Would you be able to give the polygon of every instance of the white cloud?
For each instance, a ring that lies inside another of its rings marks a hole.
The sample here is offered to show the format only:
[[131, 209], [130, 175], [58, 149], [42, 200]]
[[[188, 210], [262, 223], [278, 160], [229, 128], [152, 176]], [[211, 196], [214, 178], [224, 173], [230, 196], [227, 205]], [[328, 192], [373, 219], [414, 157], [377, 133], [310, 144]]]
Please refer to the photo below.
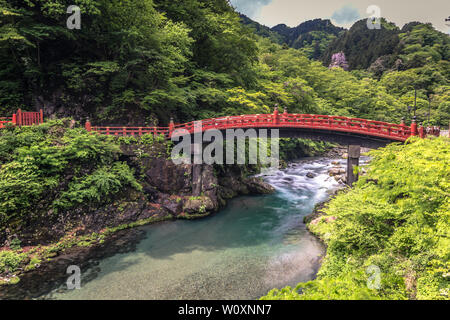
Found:
[[334, 12], [332, 16], [331, 15], [332, 20], [339, 24], [342, 24], [353, 23], [359, 20], [361, 17], [357, 8], [356, 8], [351, 5], [347, 4]]
[[[371, 5], [376, 5], [381, 8], [381, 15], [401, 27], [405, 24], [412, 21], [431, 22], [438, 29], [447, 33], [449, 28], [445, 24], [445, 19], [450, 15], [450, 1], [446, 0], [335, 0], [315, 0], [317, 1], [306, 0], [230, 0], [234, 5], [243, 12], [247, 11], [256, 21], [269, 26], [273, 26], [282, 23], [292, 26], [296, 26], [305, 21], [317, 18], [330, 19], [336, 11], [346, 5], [350, 5], [358, 11], [362, 19], [369, 17], [365, 10]], [[337, 25], [348, 27], [351, 23], [338, 24], [336, 20]]]
[[255, 18], [260, 12], [262, 8], [263, 7], [271, 3], [273, 1], [271, 0], [230, 0], [231, 4], [235, 7], [237, 11], [246, 15], [251, 18]]

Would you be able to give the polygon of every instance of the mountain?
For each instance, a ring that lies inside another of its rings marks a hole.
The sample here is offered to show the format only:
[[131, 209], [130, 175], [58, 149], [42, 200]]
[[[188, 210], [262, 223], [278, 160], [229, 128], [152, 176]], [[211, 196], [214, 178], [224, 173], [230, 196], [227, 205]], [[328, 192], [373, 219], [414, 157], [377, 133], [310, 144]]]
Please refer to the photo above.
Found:
[[349, 30], [344, 32], [338, 37], [331, 42], [321, 58], [325, 65], [329, 65], [333, 54], [337, 52], [343, 51], [347, 58], [351, 70], [356, 69], [367, 69], [380, 57], [398, 53], [398, 46], [400, 41], [399, 36], [400, 29], [393, 24], [382, 20], [381, 29], [369, 29], [367, 26], [367, 20], [363, 19], [355, 23]]
[[255, 21], [240, 13], [241, 23], [249, 27], [258, 35], [267, 38], [271, 39], [274, 42], [279, 44], [283, 44], [285, 41], [283, 36], [279, 33], [274, 30]]
[[243, 24], [252, 28], [259, 35], [270, 39], [280, 44], [285, 44], [296, 49], [300, 49], [305, 52], [308, 57], [314, 59], [319, 59], [326, 49], [329, 43], [341, 34], [346, 29], [334, 26], [330, 20], [316, 19], [304, 22], [296, 27], [291, 28], [284, 24], [280, 24], [272, 28], [260, 24], [241, 14], [241, 20]]
[[331, 42], [321, 58], [324, 65], [329, 65], [333, 54], [341, 51], [344, 52], [349, 64], [350, 70], [361, 69], [367, 69], [372, 72], [377, 76], [381, 76], [386, 70], [404, 70], [424, 67], [425, 65], [442, 64], [442, 61], [448, 61], [450, 57], [450, 39], [447, 35], [437, 30], [429, 23], [411, 22], [405, 25], [400, 29], [393, 23], [388, 22], [384, 19], [381, 20], [381, 29], [370, 30], [367, 26], [366, 19], [357, 22], [347, 31], [344, 32], [338, 37]]
[[[366, 19], [358, 21], [348, 30], [334, 26], [330, 20], [316, 19], [304, 22], [296, 27], [292, 28], [283, 23], [270, 28], [260, 24], [241, 14], [241, 23], [250, 27], [257, 34], [263, 37], [269, 38], [276, 43], [283, 44], [301, 51], [310, 59], [319, 60], [326, 66], [330, 65], [333, 54], [344, 51], [350, 70], [367, 70], [371, 72], [377, 77], [381, 77], [384, 72], [394, 70], [406, 70], [434, 64], [445, 64], [449, 59], [450, 49], [449, 36], [437, 30], [430, 24], [426, 24], [416, 21], [405, 24], [401, 29], [382, 17], [380, 29], [368, 29]], [[445, 71], [446, 68], [437, 67]]]
[[289, 27], [284, 24], [280, 24], [272, 28], [271, 30], [276, 32], [283, 36], [284, 42], [290, 46], [298, 49], [302, 48], [306, 45], [310, 45], [312, 42], [308, 39], [315, 38], [310, 35], [320, 33], [326, 35], [337, 36], [346, 29], [334, 26], [330, 20], [314, 19], [302, 23], [296, 27], [292, 28]]

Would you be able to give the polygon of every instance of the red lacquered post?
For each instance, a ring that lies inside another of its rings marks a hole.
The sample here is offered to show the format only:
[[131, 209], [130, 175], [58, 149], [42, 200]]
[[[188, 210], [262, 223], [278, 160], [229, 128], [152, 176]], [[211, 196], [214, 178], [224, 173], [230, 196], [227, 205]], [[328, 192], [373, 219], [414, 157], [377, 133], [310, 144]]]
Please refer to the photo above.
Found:
[[13, 114], [12, 117], [12, 121], [13, 125], [16, 125], [17, 123], [17, 118], [16, 114]]
[[421, 124], [418, 130], [419, 136], [419, 137], [423, 139], [424, 137], [425, 139], [425, 130], [423, 126]]
[[173, 118], [171, 116], [170, 120], [169, 129], [169, 138], [171, 138], [175, 127]]
[[405, 122], [405, 118], [403, 117], [402, 116], [401, 123], [401, 130], [402, 130], [401, 134], [404, 136], [406, 135], [405, 132], [406, 126]]
[[43, 117], [43, 111], [44, 110], [40, 109], [40, 124], [42, 124], [44, 122]]
[[278, 106], [276, 106], [274, 110], [273, 117], [273, 123], [278, 124], [279, 122], [279, 115]]
[[85, 124], [85, 129], [89, 132], [93, 131], [92, 130], [91, 122], [90, 121], [88, 117]]
[[414, 117], [411, 125], [411, 136], [417, 136], [418, 134], [417, 126], [416, 121], [416, 117]]
[[22, 124], [22, 114], [21, 109], [18, 109], [17, 114], [17, 123], [20, 127]]

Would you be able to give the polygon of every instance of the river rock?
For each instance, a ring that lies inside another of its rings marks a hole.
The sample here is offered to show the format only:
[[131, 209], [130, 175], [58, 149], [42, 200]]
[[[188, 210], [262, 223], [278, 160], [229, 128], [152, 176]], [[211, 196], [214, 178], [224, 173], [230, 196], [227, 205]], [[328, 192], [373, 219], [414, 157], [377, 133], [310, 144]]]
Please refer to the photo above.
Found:
[[191, 191], [193, 182], [192, 175], [192, 166], [186, 164], [180, 165], [176, 165], [170, 160], [162, 158], [153, 158], [150, 163], [144, 165], [146, 180], [147, 183], [162, 192], [171, 194], [188, 193]]
[[249, 178], [245, 180], [244, 181], [248, 189], [251, 194], [270, 194], [275, 192], [275, 188], [270, 185], [262, 180], [258, 178]]
[[183, 211], [189, 214], [203, 214], [211, 211], [215, 209], [215, 206], [212, 200], [208, 197], [204, 196], [199, 196], [201, 197], [191, 197], [184, 201], [183, 207]]
[[309, 172], [306, 174], [306, 178], [307, 177], [311, 179], [316, 177], [317, 175], [311, 172]]
[[330, 169], [328, 172], [330, 176], [335, 176], [343, 174], [345, 174], [345, 169], [337, 167]]

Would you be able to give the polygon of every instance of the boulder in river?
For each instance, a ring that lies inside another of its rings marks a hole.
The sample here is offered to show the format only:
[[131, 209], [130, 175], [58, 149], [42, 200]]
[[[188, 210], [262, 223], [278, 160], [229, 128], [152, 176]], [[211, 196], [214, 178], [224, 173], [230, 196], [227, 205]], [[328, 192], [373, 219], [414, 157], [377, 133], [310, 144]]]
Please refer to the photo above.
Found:
[[183, 211], [189, 214], [199, 214], [197, 213], [204, 214], [210, 212], [215, 209], [215, 205], [211, 199], [211, 198], [204, 196], [201, 196], [197, 197], [191, 197], [186, 200], [185, 201], [183, 205]]
[[315, 178], [317, 175], [312, 172], [308, 172], [306, 175], [306, 177], [310, 178], [311, 179]]
[[343, 174], [347, 173], [346, 172], [344, 168], [335, 167], [331, 169], [330, 169], [328, 173], [329, 173], [330, 176], [335, 176]]
[[251, 194], [270, 194], [275, 192], [275, 189], [269, 184], [258, 178], [248, 178], [244, 180], [244, 182], [248, 189]]

